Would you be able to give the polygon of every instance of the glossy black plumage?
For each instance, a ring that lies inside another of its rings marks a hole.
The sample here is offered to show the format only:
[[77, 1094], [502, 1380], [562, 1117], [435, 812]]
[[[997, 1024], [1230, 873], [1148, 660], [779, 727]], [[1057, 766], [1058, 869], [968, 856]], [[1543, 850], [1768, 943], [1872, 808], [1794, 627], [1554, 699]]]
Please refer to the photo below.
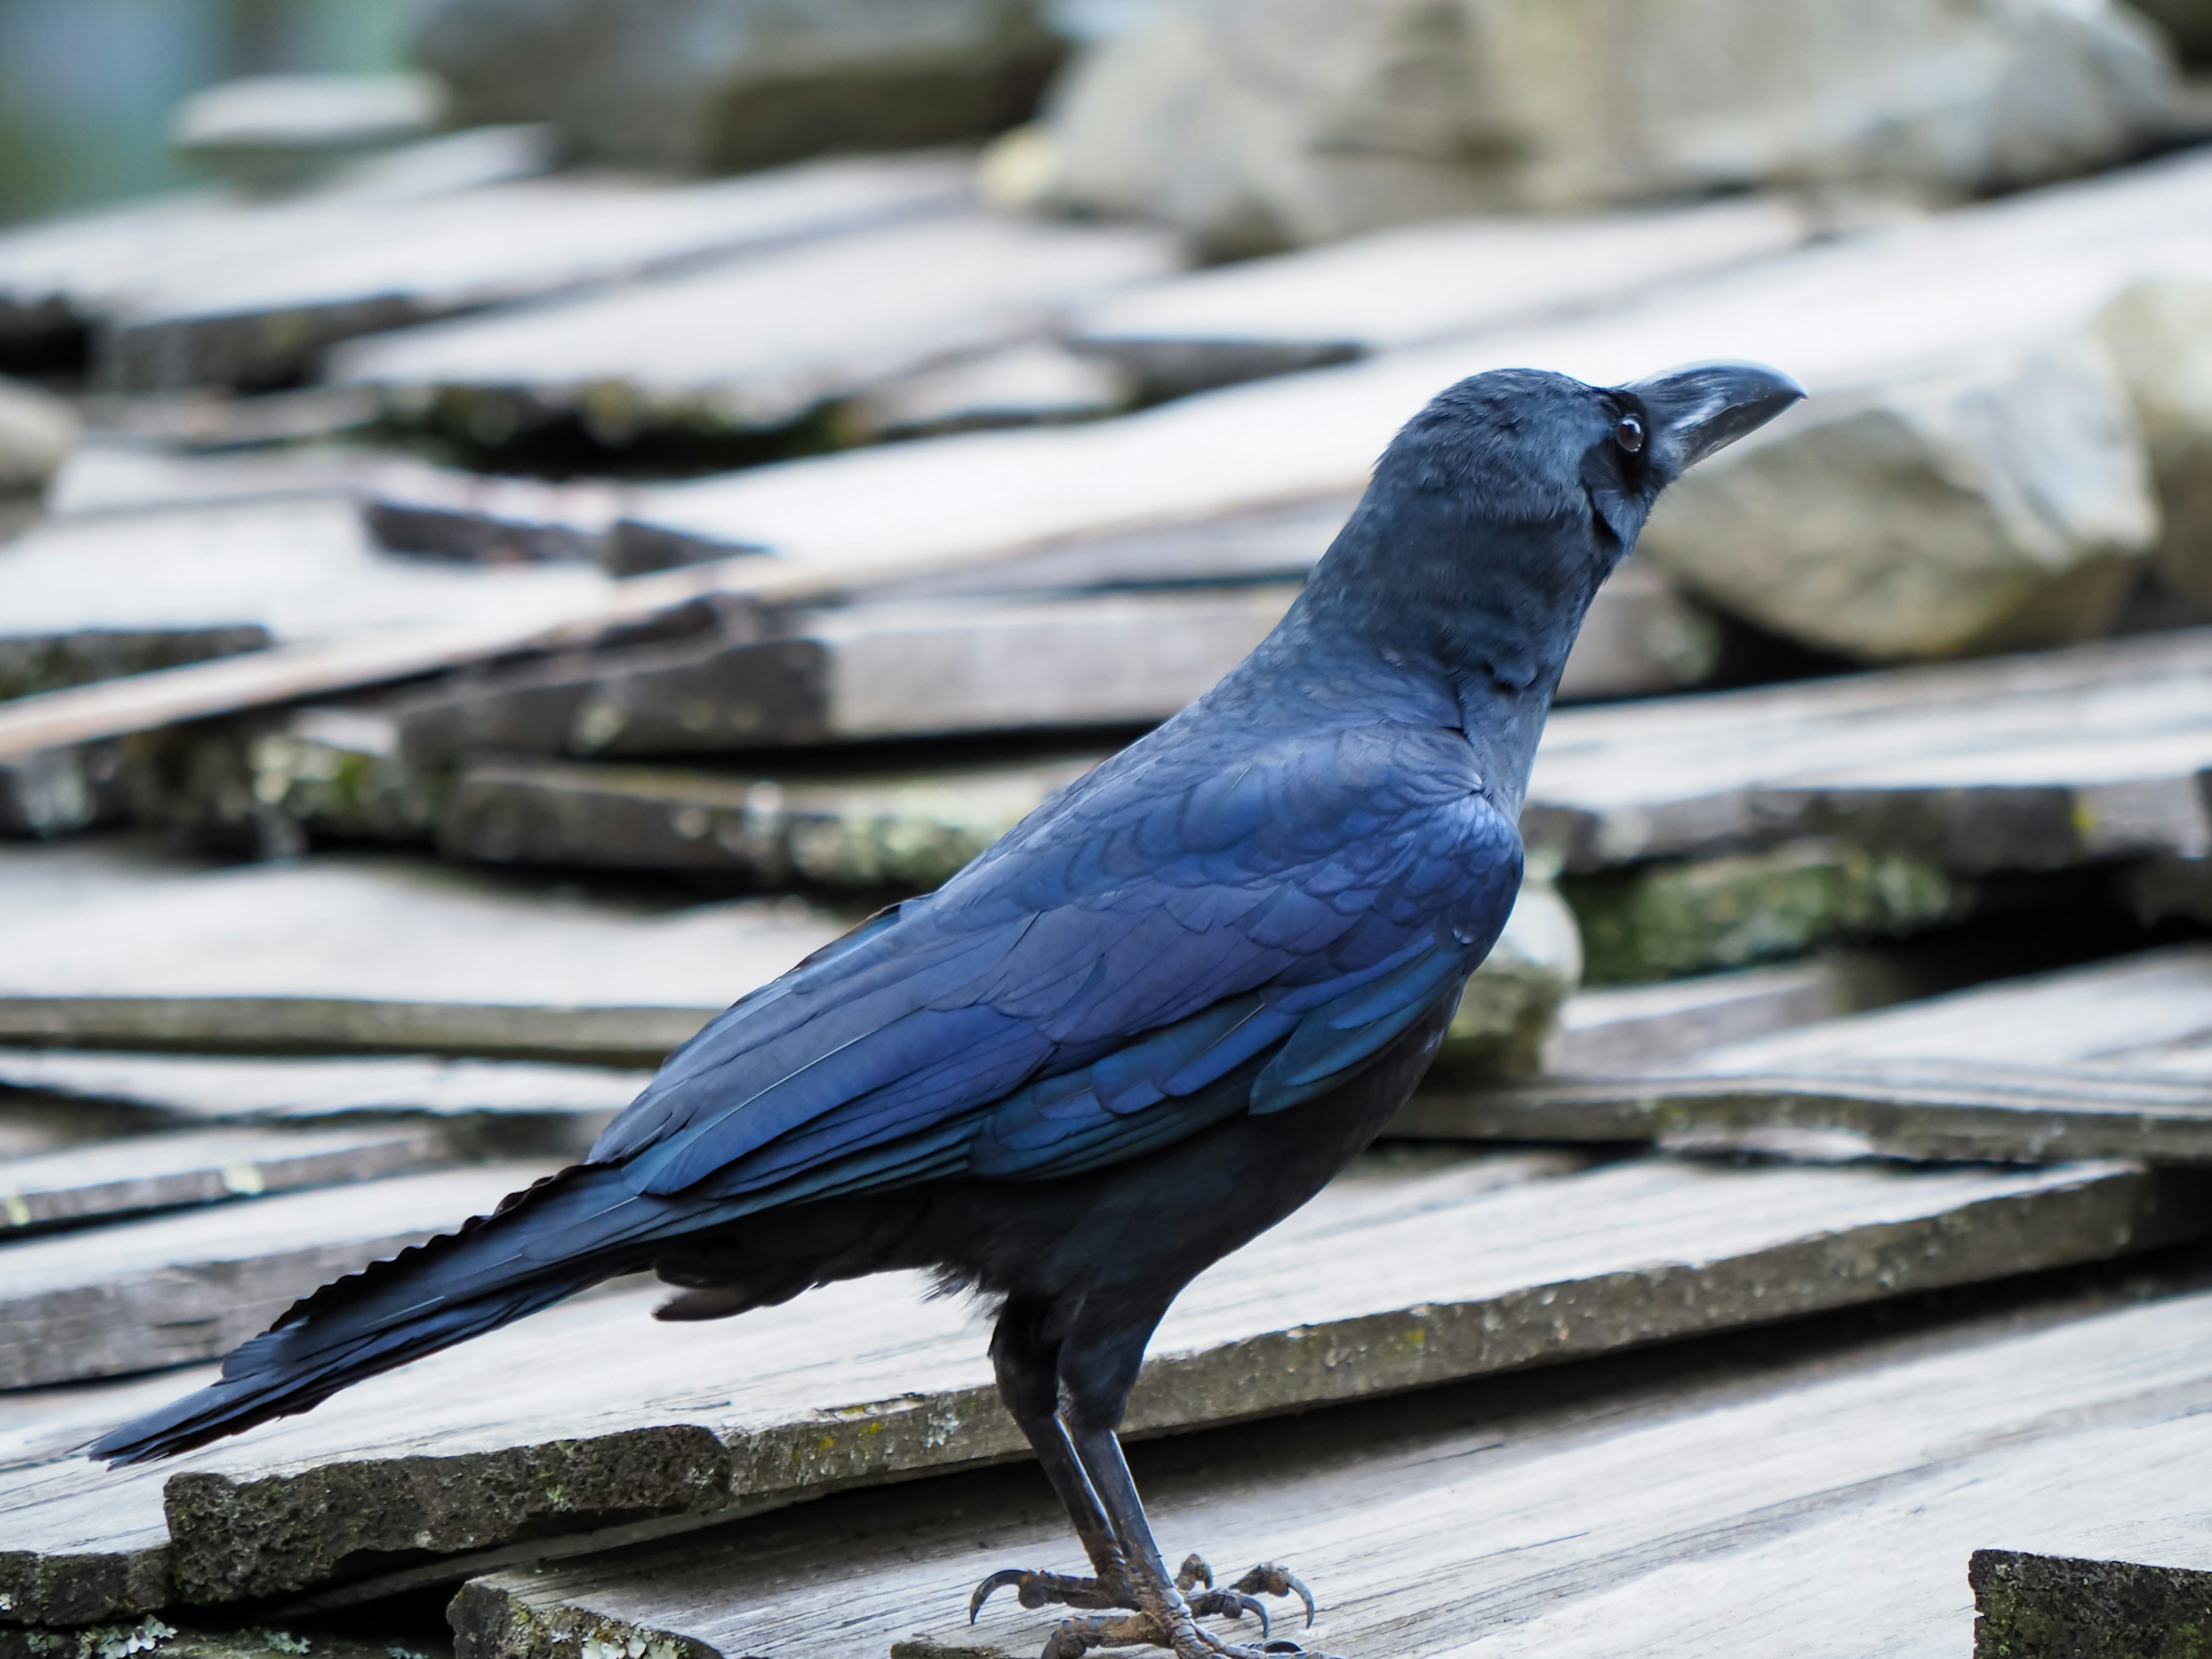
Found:
[[[1504, 927], [1522, 876], [1516, 817], [1551, 696], [1589, 603], [1679, 467], [1801, 395], [1771, 371], [1718, 367], [1610, 392], [1529, 370], [1482, 374], [1442, 393], [1393, 442], [1364, 499], [1286, 618], [1251, 656], [1193, 707], [1051, 799], [936, 893], [896, 906], [737, 1005], [680, 1050], [580, 1166], [513, 1199], [495, 1216], [316, 1293], [230, 1358], [218, 1382], [100, 1441], [94, 1454], [128, 1462], [166, 1455], [315, 1402], [360, 1377], [498, 1326], [608, 1275], [650, 1264], [684, 1286], [671, 1316], [718, 1316], [889, 1267], [925, 1267], [1000, 1298], [999, 1375], [1100, 1566], [1093, 1589], [1052, 1596], [1176, 1620], [1111, 1439], [1146, 1339], [1183, 1284], [1309, 1197], [1374, 1136], [1426, 1066], [1466, 979]], [[1074, 1631], [1071, 1655], [1111, 1635]]]

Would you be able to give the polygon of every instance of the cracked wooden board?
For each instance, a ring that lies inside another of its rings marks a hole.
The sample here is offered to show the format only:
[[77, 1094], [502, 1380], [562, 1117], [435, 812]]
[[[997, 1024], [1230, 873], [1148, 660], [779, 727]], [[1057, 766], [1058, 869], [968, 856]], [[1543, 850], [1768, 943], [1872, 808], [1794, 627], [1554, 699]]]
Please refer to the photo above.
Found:
[[171, 1210], [418, 1171], [454, 1161], [454, 1151], [439, 1133], [423, 1127], [394, 1125], [325, 1131], [228, 1130], [185, 1131], [109, 1140], [0, 1163], [0, 1242], [57, 1228], [118, 1220], [150, 1211]]
[[100, 377], [110, 389], [160, 390], [206, 384], [263, 386], [313, 375], [325, 350], [339, 341], [468, 310], [545, 297], [956, 210], [969, 199], [966, 158], [938, 153], [825, 160], [726, 180], [678, 185], [607, 173], [569, 173], [395, 202], [341, 197], [280, 238], [254, 238], [252, 221], [198, 257], [133, 274], [101, 307]]
[[536, 1160], [393, 1176], [82, 1229], [0, 1242], [6, 1282], [0, 1291], [0, 1389], [25, 1389], [164, 1368], [215, 1358], [267, 1326], [295, 1300], [325, 1283], [454, 1226], [556, 1167]]
[[782, 428], [918, 371], [1043, 336], [1068, 307], [1181, 270], [1186, 262], [1176, 236], [1155, 228], [1031, 222], [973, 209], [915, 217], [578, 298], [358, 340], [332, 354], [331, 380], [377, 386], [393, 410], [482, 437], [500, 428], [513, 434], [567, 416], [612, 443], [656, 429], [716, 434]]
[[2084, 967], [2009, 980], [1713, 1048], [1690, 1059], [1609, 1076], [1561, 1077], [1492, 1090], [1425, 1091], [1395, 1120], [1395, 1133], [1430, 1138], [1655, 1140], [1679, 1149], [1755, 1151], [1802, 1157], [1998, 1159], [2029, 1163], [2121, 1155], [2167, 1163], [2212, 1164], [2212, 947], [2185, 945]]
[[182, 872], [129, 883], [112, 896], [53, 906], [13, 926], [8, 964], [0, 964], [0, 1042], [60, 1048], [450, 1053], [651, 1066], [739, 995], [764, 983], [842, 931], [847, 921], [793, 899], [730, 902], [656, 908], [548, 895], [542, 884], [488, 880], [416, 858], [334, 856], [301, 864]]
[[[166, 1478], [174, 1577], [187, 1599], [223, 1601], [315, 1590], [390, 1550], [471, 1559], [557, 1553], [556, 1539], [623, 1528], [696, 1526], [727, 1510], [1016, 1455], [1019, 1444], [991, 1389], [983, 1330], [961, 1305], [921, 1299], [919, 1279], [878, 1279], [829, 1289], [722, 1327], [656, 1326], [645, 1316], [656, 1290], [618, 1286], [362, 1386], [315, 1414], [264, 1426], [173, 1466], [106, 1474], [47, 1460], [0, 1476], [0, 1548], [24, 1552], [18, 1577], [97, 1602], [76, 1563], [104, 1553], [82, 1536], [46, 1548], [42, 1505], [145, 1505]], [[1291, 1221], [1200, 1278], [1164, 1327], [1136, 1399], [1134, 1419], [1147, 1434], [1361, 1397], [2124, 1252], [2200, 1225], [2158, 1178], [2116, 1166], [2027, 1172], [1733, 1169], [1651, 1160], [1578, 1170], [1570, 1155], [1521, 1154], [1384, 1161], [1337, 1185]], [[431, 1560], [398, 1583], [457, 1577], [453, 1565]]]
[[[1457, 1389], [1397, 1408], [1305, 1419], [1297, 1437], [1259, 1428], [1139, 1453], [1138, 1473], [1170, 1559], [1195, 1548], [1227, 1574], [1261, 1559], [1290, 1562], [1315, 1589], [1322, 1618], [1298, 1639], [1353, 1659], [1404, 1654], [1700, 1658], [1718, 1651], [1776, 1659], [1958, 1659], [1972, 1640], [1967, 1558], [1986, 1540], [2100, 1516], [2121, 1520], [2148, 1498], [2175, 1510], [2201, 1504], [2202, 1460], [2212, 1450], [2212, 1296], [2199, 1291], [2114, 1310], [2108, 1302], [1869, 1340], [1747, 1369], [1721, 1369], [1549, 1401], [1535, 1390]], [[963, 1618], [969, 1587], [1006, 1565], [1077, 1569], [1080, 1557], [1042, 1482], [1027, 1470], [965, 1476], [733, 1526], [721, 1534], [490, 1576], [468, 1584], [454, 1610], [460, 1659], [559, 1659], [629, 1644], [712, 1658], [842, 1659], [891, 1648], [994, 1658], [1036, 1651], [1058, 1610], [1024, 1611], [1002, 1595], [971, 1630]], [[1249, 1641], [1250, 1624], [1220, 1630]]]
[[1437, 220], [1320, 247], [1204, 270], [1085, 307], [1067, 331], [1084, 349], [1125, 364], [1160, 391], [1185, 391], [1414, 347], [1479, 331], [1617, 305], [1674, 284], [1795, 249], [1812, 231], [1802, 210], [1776, 198], [1745, 198], [1721, 203], [1584, 217], [1498, 217]]

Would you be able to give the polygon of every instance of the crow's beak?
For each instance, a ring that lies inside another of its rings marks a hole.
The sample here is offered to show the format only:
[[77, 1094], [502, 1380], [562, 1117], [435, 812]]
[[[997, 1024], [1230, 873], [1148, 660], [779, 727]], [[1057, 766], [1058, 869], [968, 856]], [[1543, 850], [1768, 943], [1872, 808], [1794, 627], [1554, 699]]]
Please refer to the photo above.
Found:
[[1722, 362], [1692, 365], [1622, 387], [1643, 404], [1651, 428], [1648, 441], [1653, 459], [1671, 477], [1760, 426], [1808, 394], [1794, 379], [1774, 369], [1751, 363]]

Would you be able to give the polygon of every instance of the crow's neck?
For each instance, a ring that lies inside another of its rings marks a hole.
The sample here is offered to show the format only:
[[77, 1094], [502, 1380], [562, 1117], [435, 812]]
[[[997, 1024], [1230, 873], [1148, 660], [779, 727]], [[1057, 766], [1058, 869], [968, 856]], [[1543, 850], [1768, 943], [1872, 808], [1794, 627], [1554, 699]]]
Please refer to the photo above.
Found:
[[1495, 526], [1478, 538], [1456, 514], [1445, 535], [1400, 513], [1389, 516], [1356, 514], [1281, 625], [1250, 665], [1280, 688], [1325, 697], [1331, 688], [1373, 684], [1380, 703], [1403, 706], [1412, 718], [1448, 720], [1463, 731], [1492, 795], [1510, 815], [1518, 815], [1539, 739], [1568, 655], [1591, 600], [1612, 559], [1591, 544], [1583, 526]]

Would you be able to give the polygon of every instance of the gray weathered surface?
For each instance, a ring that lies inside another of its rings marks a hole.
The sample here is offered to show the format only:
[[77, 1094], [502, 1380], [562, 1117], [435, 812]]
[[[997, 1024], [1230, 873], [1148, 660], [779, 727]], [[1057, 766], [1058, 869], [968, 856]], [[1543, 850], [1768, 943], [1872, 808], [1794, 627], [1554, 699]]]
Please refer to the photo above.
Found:
[[126, 278], [100, 342], [101, 370], [110, 387], [143, 390], [207, 384], [279, 384], [316, 368], [324, 351], [338, 341], [483, 306], [530, 299], [955, 208], [966, 198], [965, 165], [955, 156], [927, 155], [827, 161], [737, 180], [677, 185], [618, 177], [565, 174], [396, 203], [348, 203], [279, 242], [245, 241]]
[[1781, 199], [1753, 198], [1583, 219], [1499, 217], [1431, 222], [1322, 248], [1221, 266], [1085, 307], [1067, 331], [1085, 349], [1126, 364], [1152, 386], [1178, 392], [1433, 343], [1477, 331], [1617, 305], [1666, 285], [1793, 249], [1810, 230], [1804, 213]]
[[548, 119], [574, 154], [684, 173], [745, 170], [824, 150], [890, 149], [991, 133], [1024, 116], [1065, 49], [1030, 0], [860, 0], [793, 9], [758, 0], [710, 0], [660, 10], [599, 0], [550, 9], [483, 0], [438, 0], [416, 16], [410, 42], [416, 59], [449, 80], [465, 119]]
[[842, 932], [844, 921], [790, 900], [711, 903], [666, 911], [554, 899], [529, 886], [489, 881], [416, 859], [333, 856], [306, 864], [168, 875], [27, 915], [12, 927], [8, 963], [0, 965], [0, 1042], [51, 1047], [446, 1052], [651, 1065], [719, 1010]]
[[101, 1142], [0, 1163], [0, 1241], [52, 1227], [122, 1218], [146, 1211], [176, 1208], [413, 1172], [453, 1160], [451, 1146], [433, 1129], [397, 1125], [321, 1131], [223, 1130], [189, 1131]]
[[1746, 1149], [1805, 1156], [2053, 1161], [2116, 1153], [2172, 1163], [2212, 1164], [2212, 949], [2195, 945], [1990, 985], [1721, 1046], [1674, 1063], [1480, 1091], [1433, 1091], [1418, 1097], [1395, 1122], [1396, 1133], [1425, 1136], [1594, 1140], [1648, 1139], [1697, 1150]]
[[[1150, 1511], [1171, 1559], [1193, 1548], [1230, 1574], [1255, 1559], [1288, 1562], [1314, 1587], [1322, 1620], [1300, 1640], [1357, 1659], [1407, 1654], [1702, 1659], [1718, 1651], [1763, 1659], [1960, 1659], [1972, 1639], [1966, 1559], [1978, 1547], [2054, 1524], [2202, 1508], [2202, 1461], [2212, 1449], [2212, 1297], [2200, 1292], [2116, 1310], [2106, 1304], [1868, 1342], [1778, 1364], [1624, 1388], [1565, 1404], [1469, 1391], [1421, 1402], [1395, 1419], [1308, 1419], [1300, 1434], [1240, 1436], [1142, 1461]], [[970, 1586], [1007, 1565], [1074, 1570], [1080, 1556], [1043, 1483], [1023, 1473], [971, 1478], [736, 1526], [716, 1538], [646, 1547], [472, 1583], [457, 1609], [460, 1659], [545, 1659], [651, 1639], [696, 1656], [847, 1659], [909, 1636], [966, 1654], [1034, 1653], [1060, 1610], [1025, 1611], [1001, 1595], [971, 1632], [963, 1621]]]
[[910, 374], [1042, 335], [1066, 307], [1180, 270], [1182, 258], [1167, 233], [1141, 228], [1050, 225], [976, 212], [936, 216], [828, 239], [562, 303], [392, 333], [355, 343], [332, 355], [331, 378], [380, 386], [391, 409], [482, 440], [525, 433], [554, 417], [574, 417], [602, 441], [621, 444], [653, 429], [724, 434], [784, 427]]
[[[1646, 1163], [1568, 1175], [1571, 1164], [1551, 1155], [1450, 1164], [1407, 1177], [1354, 1180], [1196, 1281], [1164, 1324], [1132, 1408], [1145, 1433], [1344, 1400], [2138, 1247], [2202, 1225], [2152, 1178], [2112, 1165], [2062, 1172], [1900, 1177], [1863, 1171], [1729, 1171]], [[228, 1598], [298, 1588], [329, 1578], [351, 1549], [485, 1550], [526, 1535], [685, 1516], [1012, 1454], [1020, 1443], [992, 1392], [981, 1334], [959, 1306], [914, 1301], [919, 1279], [884, 1279], [839, 1286], [715, 1331], [654, 1327], [640, 1319], [645, 1291], [617, 1293], [370, 1384], [317, 1421], [268, 1429], [199, 1460], [167, 1489], [179, 1581], [187, 1597]], [[639, 1376], [684, 1376], [682, 1390], [641, 1401]]]
[[488, 1211], [500, 1198], [549, 1172], [549, 1165], [537, 1162], [504, 1164], [372, 1181], [5, 1243], [6, 1283], [0, 1293], [0, 1388], [21, 1389], [158, 1369], [216, 1357], [263, 1328], [295, 1300], [322, 1285]]
[[2049, 868], [2154, 851], [2199, 857], [2212, 843], [2212, 815], [2197, 779], [2212, 762], [2212, 630], [2196, 629], [1953, 666], [1893, 671], [1554, 715], [1536, 761], [1523, 830], [1532, 843], [1559, 847], [1572, 869], [1772, 846], [1811, 832], [1926, 860], [1955, 872]]
[[1379, 0], [1288, 13], [1261, 0], [1170, 0], [1079, 64], [1053, 102], [1042, 198], [1080, 210], [1166, 218], [1226, 252], [1327, 241], [1387, 225], [1481, 210], [1560, 210], [1781, 183], [1873, 186], [1954, 199], [2094, 170], [2134, 153], [2172, 117], [2174, 71], [2154, 32], [2118, 9], [1899, 0], [1841, 13], [1815, 0], [1629, 15], [1534, 0], [1498, 6], [1474, 27]]
[[404, 1054], [307, 1057], [0, 1049], [0, 1125], [51, 1121], [55, 1109], [108, 1132], [191, 1127], [342, 1124], [345, 1121], [435, 1120], [441, 1139], [453, 1145], [507, 1147], [521, 1153], [580, 1154], [604, 1124], [643, 1087], [651, 1073], [595, 1066]]

